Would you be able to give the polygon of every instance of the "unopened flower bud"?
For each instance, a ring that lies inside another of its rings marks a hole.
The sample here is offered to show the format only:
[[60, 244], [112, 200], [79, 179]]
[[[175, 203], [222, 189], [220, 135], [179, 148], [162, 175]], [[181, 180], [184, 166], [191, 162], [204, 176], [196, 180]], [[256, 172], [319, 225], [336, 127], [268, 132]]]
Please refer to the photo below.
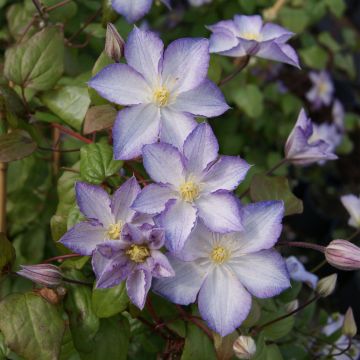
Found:
[[24, 277], [29, 279], [34, 282], [47, 287], [55, 287], [61, 284], [62, 280], [62, 274], [60, 270], [57, 266], [50, 264], [39, 264], [26, 266], [21, 265], [21, 270], [17, 272], [17, 274]]
[[290, 313], [299, 308], [299, 301], [296, 299], [290, 302], [285, 305], [287, 313]]
[[342, 333], [347, 336], [353, 338], [356, 334], [357, 332], [357, 328], [353, 313], [351, 306], [347, 311], [345, 315], [343, 324], [342, 329]]
[[113, 24], [109, 23], [108, 22], [106, 34], [105, 49], [106, 54], [116, 62], [120, 62], [120, 61], [122, 57], [123, 56], [125, 43], [123, 39]]
[[331, 275], [321, 279], [318, 283], [316, 289], [317, 294], [322, 297], [326, 297], [330, 295], [334, 292], [336, 286], [337, 278], [337, 274], [333, 274]]
[[355, 270], [360, 269], [360, 248], [348, 241], [344, 240], [333, 240], [325, 249], [325, 256], [328, 263], [334, 267], [343, 270]]
[[252, 337], [246, 336], [239, 336], [235, 342], [234, 341], [233, 348], [234, 352], [237, 358], [242, 359], [250, 359], [255, 355], [256, 351], [256, 344]]

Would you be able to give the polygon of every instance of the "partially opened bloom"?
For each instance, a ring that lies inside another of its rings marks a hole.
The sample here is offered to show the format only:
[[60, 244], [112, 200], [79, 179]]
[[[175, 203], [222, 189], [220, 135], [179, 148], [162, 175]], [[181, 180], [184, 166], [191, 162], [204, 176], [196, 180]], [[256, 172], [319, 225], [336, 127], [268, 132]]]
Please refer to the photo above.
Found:
[[136, 222], [138, 215], [134, 210], [130, 208], [131, 205], [141, 189], [134, 177], [128, 180], [115, 192], [111, 198], [103, 188], [82, 182], [77, 182], [75, 187], [77, 203], [82, 213], [88, 220], [77, 224], [66, 233], [60, 240], [61, 243], [72, 250], [82, 255], [91, 255], [97, 245], [107, 240], [119, 240], [123, 228], [126, 223]]
[[117, 241], [107, 241], [99, 245], [93, 255], [92, 263], [94, 271], [96, 275], [96, 286], [99, 288], [107, 288], [115, 286], [126, 279], [127, 292], [132, 302], [141, 309], [144, 307], [145, 301], [152, 282], [153, 277], [159, 278], [174, 276], [174, 272], [166, 257], [160, 250], [164, 243], [164, 230], [145, 224], [140, 227], [130, 224], [125, 225], [121, 239]]
[[314, 132], [313, 124], [310, 118], [308, 118], [304, 110], [302, 108], [295, 125], [287, 140], [285, 147], [285, 154], [288, 161], [296, 165], [309, 165], [316, 162], [328, 160], [334, 160], [338, 157], [332, 152], [334, 147], [321, 137], [321, 132], [315, 133]]
[[312, 104], [315, 108], [319, 108], [323, 105], [327, 106], [331, 103], [334, 91], [334, 87], [329, 75], [326, 71], [322, 71], [318, 73], [312, 71], [309, 75], [312, 85], [311, 89], [307, 92], [306, 97]]
[[143, 160], [146, 171], [156, 183], [146, 186], [141, 192], [134, 202], [133, 207], [137, 211], [149, 214], [161, 214], [156, 221], [161, 227], [165, 228], [168, 248], [174, 252], [180, 251], [196, 222], [197, 218], [201, 218], [207, 227], [213, 231], [223, 233], [242, 230], [241, 218], [237, 199], [230, 191], [234, 190], [246, 175], [250, 165], [239, 157], [218, 155], [218, 144], [210, 126], [203, 122], [195, 128], [185, 141], [182, 152], [171, 145], [163, 143], [147, 145], [143, 147]]
[[348, 194], [341, 197], [341, 201], [343, 205], [346, 209], [350, 215], [350, 220], [349, 218], [348, 224], [356, 228], [360, 228], [360, 197], [358, 197], [352, 194]]
[[298, 57], [294, 49], [286, 43], [294, 34], [288, 30], [275, 24], [268, 23], [264, 24], [261, 16], [257, 15], [251, 16], [239, 15], [235, 15], [234, 20], [229, 20], [221, 21], [214, 25], [208, 27], [213, 33], [210, 38], [210, 52], [233, 57], [242, 57], [248, 55], [278, 61], [299, 67]]
[[113, 128], [114, 146], [114, 155], [116, 159], [131, 159], [141, 155], [143, 145], [156, 142], [160, 136], [161, 142], [166, 142], [176, 146], [182, 146], [184, 140], [197, 124], [193, 116], [215, 117], [222, 114], [229, 108], [217, 86], [206, 78], [209, 64], [208, 39], [190, 38], [179, 39], [171, 43], [164, 52], [164, 44], [157, 35], [151, 32], [141, 30], [135, 27], [129, 36], [125, 48], [125, 56], [127, 64], [113, 64], [106, 67], [90, 80], [89, 86], [97, 90], [100, 95], [112, 102], [129, 107], [120, 111]]
[[308, 284], [311, 288], [315, 289], [318, 281], [318, 276], [306, 270], [306, 269], [302, 263], [294, 256], [291, 256], [286, 259], [286, 265], [291, 279]]
[[49, 287], [54, 287], [60, 285], [62, 281], [63, 276], [59, 267], [51, 264], [38, 264], [34, 265], [21, 265], [21, 270], [18, 271], [17, 274], [30, 280], [41, 285]]
[[175, 271], [175, 277], [167, 279], [158, 279], [154, 285], [154, 290], [171, 301], [178, 304], [187, 305], [194, 302], [198, 299], [198, 305], [201, 316], [211, 328], [222, 336], [229, 334], [239, 327], [248, 315], [251, 307], [251, 294], [261, 299], [275, 296], [290, 286], [289, 278], [285, 262], [278, 252], [272, 249], [280, 235], [282, 227], [281, 223], [284, 211], [284, 207], [282, 201], [268, 201], [248, 205], [242, 208], [244, 231], [226, 234], [212, 233], [199, 221], [178, 257], [169, 256], [169, 260]]

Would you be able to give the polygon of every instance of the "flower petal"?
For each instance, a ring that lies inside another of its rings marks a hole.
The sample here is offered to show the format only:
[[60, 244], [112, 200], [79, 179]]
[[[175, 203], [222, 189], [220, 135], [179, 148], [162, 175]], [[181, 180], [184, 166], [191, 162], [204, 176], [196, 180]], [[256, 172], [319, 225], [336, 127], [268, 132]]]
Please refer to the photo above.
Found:
[[182, 156], [178, 150], [173, 145], [162, 143], [155, 144], [147, 145], [143, 147], [143, 160], [144, 166], [147, 172], [154, 181], [166, 184], [166, 183], [177, 186], [184, 182], [184, 169]]
[[239, 280], [251, 294], [259, 298], [265, 298], [272, 297], [277, 295], [290, 286], [290, 280], [285, 261], [277, 251], [273, 250], [263, 250], [258, 252], [244, 255], [230, 259], [229, 265], [235, 273]]
[[106, 236], [106, 230], [102, 226], [89, 222], [80, 222], [73, 227], [63, 235], [59, 242], [76, 253], [83, 255], [91, 255], [95, 249], [97, 245], [105, 240]]
[[198, 293], [206, 275], [206, 271], [201, 267], [192, 262], [185, 262], [177, 259], [168, 253], [168, 258], [171, 265], [175, 272], [175, 277], [155, 279], [153, 289], [157, 293], [174, 303], [184, 305], [188, 305], [195, 302]]
[[208, 27], [209, 30], [213, 32], [210, 38], [210, 52], [215, 53], [222, 52], [233, 48], [239, 44], [238, 40], [236, 36], [238, 32], [233, 21], [231, 19], [226, 21], [221, 21], [214, 25]]
[[159, 251], [155, 250], [156, 251], [152, 251], [151, 256], [153, 258], [154, 262], [154, 267], [152, 272], [153, 276], [157, 278], [168, 277], [174, 277], [175, 273], [167, 258], [164, 254]]
[[187, 161], [186, 167], [188, 172], [198, 174], [205, 169], [208, 164], [213, 161], [218, 157], [219, 146], [216, 138], [212, 130], [211, 126], [206, 123], [201, 123], [193, 130], [185, 141], [183, 150]]
[[295, 51], [290, 45], [278, 43], [274, 41], [267, 41], [259, 45], [259, 49], [256, 53], [256, 56], [263, 58], [277, 61], [285, 63], [300, 68], [299, 61], [298, 57]]
[[307, 284], [312, 288], [315, 289], [318, 281], [318, 276], [317, 276], [309, 271], [307, 271], [303, 264], [294, 256], [291, 256], [286, 259], [286, 265], [290, 278], [296, 281], [303, 282]]
[[119, 112], [113, 128], [114, 148], [114, 155], [115, 159], [126, 160], [132, 159], [141, 155], [141, 150], [144, 145], [156, 142], [158, 137], [160, 125], [160, 112], [158, 108], [150, 104], [151, 105], [139, 105], [124, 109]]
[[125, 47], [125, 57], [128, 64], [143, 76], [148, 84], [151, 88], [158, 83], [160, 76], [162, 65], [162, 58], [164, 45], [158, 35], [153, 32], [142, 30], [136, 27], [133, 30], [129, 35]]
[[183, 112], [175, 111], [169, 108], [161, 108], [161, 115], [160, 138], [161, 142], [168, 143], [176, 147], [180, 150], [182, 150], [184, 142], [187, 137], [195, 127], [196, 127], [197, 123], [192, 115]]
[[167, 48], [164, 54], [162, 77], [164, 85], [172, 92], [181, 93], [193, 89], [202, 83], [206, 78], [209, 65], [210, 56], [209, 53], [209, 43], [207, 39], [199, 38], [184, 38], [173, 41]]
[[240, 254], [246, 254], [256, 252], [265, 249], [269, 249], [273, 247], [277, 241], [282, 231], [282, 220], [284, 213], [284, 206], [282, 201], [265, 201], [263, 202], [259, 202], [245, 206], [241, 209], [242, 217], [242, 222], [244, 227], [244, 231], [235, 235], [239, 240]]
[[111, 204], [111, 210], [115, 217], [116, 222], [120, 220], [124, 223], [131, 221], [135, 214], [135, 211], [131, 207], [132, 204], [141, 190], [141, 189], [135, 177], [129, 179], [118, 188], [112, 197]]
[[251, 307], [251, 296], [244, 288], [233, 273], [225, 267], [216, 266], [206, 279], [201, 287], [198, 300], [199, 310], [202, 317], [207, 323], [209, 327], [222, 336], [228, 335], [241, 325], [248, 315]]
[[152, 0], [133, 0], [129, 1], [119, 0], [112, 0], [112, 6], [115, 11], [124, 16], [129, 23], [133, 23], [142, 18], [145, 14], [149, 12], [152, 4]]
[[140, 212], [151, 214], [157, 214], [161, 212], [165, 209], [165, 205], [167, 201], [171, 199], [176, 197], [175, 193], [168, 186], [159, 184], [150, 184], [143, 188], [133, 203], [132, 208]]
[[250, 165], [244, 160], [239, 157], [231, 156], [221, 156], [208, 170], [204, 172], [204, 176], [201, 181], [204, 185], [203, 184], [204, 191], [213, 192], [217, 190], [222, 189], [231, 191], [234, 190], [245, 177], [250, 167]]
[[107, 66], [94, 76], [88, 83], [89, 86], [97, 91], [103, 98], [120, 105], [133, 105], [147, 102], [151, 90], [148, 86], [143, 76], [126, 64], [112, 64]]
[[132, 303], [136, 305], [139, 309], [143, 309], [145, 304], [147, 295], [151, 286], [152, 278], [151, 274], [147, 271], [140, 269], [135, 271], [131, 273], [126, 282], [127, 292]]
[[166, 205], [165, 211], [158, 217], [157, 221], [159, 225], [165, 229], [166, 246], [170, 251], [175, 253], [180, 251], [191, 232], [195, 224], [196, 220], [196, 209], [190, 204], [184, 201], [180, 200], [170, 200]]
[[236, 27], [238, 31], [239, 37], [243, 34], [259, 34], [263, 25], [262, 17], [259, 15], [245, 16], [247, 15], [235, 15], [234, 18], [234, 22]]
[[205, 80], [197, 87], [191, 90], [179, 94], [175, 101], [175, 103], [170, 106], [173, 109], [180, 112], [187, 112], [198, 116], [213, 117], [218, 116], [222, 114], [230, 108], [226, 103], [225, 99], [222, 93], [218, 87], [214, 83], [209, 80]]
[[199, 217], [203, 220], [205, 225], [212, 231], [222, 233], [238, 231], [242, 231], [243, 229], [241, 218], [239, 201], [234, 195], [227, 191], [219, 191], [209, 194], [205, 194], [195, 201], [198, 211]]
[[352, 194], [350, 194], [341, 197], [341, 201], [343, 205], [346, 209], [350, 215], [349, 225], [356, 227], [360, 227], [360, 198]]
[[114, 217], [111, 212], [111, 202], [110, 198], [108, 194], [104, 189], [99, 186], [91, 185], [84, 182], [77, 182], [75, 186], [76, 200], [81, 212], [89, 219], [94, 219], [98, 221], [104, 225], [104, 227], [108, 227], [109, 225], [114, 223]]
[[281, 42], [283, 43], [289, 40], [289, 39], [295, 34], [290, 31], [276, 24], [268, 23], [263, 26], [263, 27], [261, 31], [261, 37], [262, 41], [272, 40], [276, 40], [277, 42]]

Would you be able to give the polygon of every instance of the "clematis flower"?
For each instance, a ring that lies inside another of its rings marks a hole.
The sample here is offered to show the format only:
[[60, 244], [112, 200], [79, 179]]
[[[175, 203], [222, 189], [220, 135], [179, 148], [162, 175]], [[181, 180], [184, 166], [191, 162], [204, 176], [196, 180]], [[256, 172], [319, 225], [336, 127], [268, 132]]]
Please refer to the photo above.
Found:
[[311, 288], [315, 289], [318, 281], [318, 276], [306, 270], [306, 269], [302, 263], [294, 256], [291, 256], [286, 259], [286, 264], [288, 272], [289, 272], [290, 278], [296, 281], [303, 282], [310, 286]]
[[43, 285], [47, 287], [55, 287], [61, 284], [63, 276], [59, 267], [51, 264], [37, 264], [33, 265], [21, 265], [21, 269], [17, 273], [17, 274], [30, 280], [38, 284]]
[[176, 146], [182, 146], [184, 140], [197, 124], [193, 116], [215, 117], [222, 114], [229, 108], [217, 86], [206, 78], [209, 64], [208, 39], [179, 39], [170, 44], [164, 53], [163, 43], [157, 35], [151, 32], [141, 30], [135, 27], [131, 33], [125, 46], [125, 57], [128, 64], [112, 64], [103, 69], [89, 82], [89, 86], [97, 90], [100, 95], [110, 101], [129, 107], [119, 112], [113, 128], [114, 144], [114, 155], [116, 159], [131, 159], [141, 155], [143, 145], [156, 142], [160, 136], [161, 142], [166, 142]]
[[307, 92], [306, 97], [312, 104], [316, 109], [320, 108], [323, 104], [327, 106], [331, 103], [334, 91], [334, 87], [329, 75], [326, 71], [322, 71], [318, 73], [314, 72], [310, 72], [309, 76], [311, 81], [313, 85], [309, 91]]
[[266, 298], [275, 296], [290, 286], [289, 276], [286, 267], [285, 262], [278, 252], [272, 249], [281, 233], [282, 227], [281, 223], [284, 211], [284, 207], [282, 201], [268, 201], [247, 205], [241, 209], [244, 231], [226, 234], [212, 233], [200, 220], [183, 248], [177, 257], [169, 254], [169, 260], [175, 271], [175, 277], [167, 279], [158, 279], [154, 284], [154, 291], [175, 303], [185, 305], [191, 304], [198, 299], [198, 305], [201, 316], [207, 322], [208, 326], [222, 336], [229, 334], [239, 327], [249, 314], [252, 300], [251, 295], [261, 298]]
[[339, 132], [339, 131], [336, 125], [332, 123], [323, 123], [319, 124], [313, 124], [313, 133], [309, 140], [313, 142], [317, 140], [324, 140], [329, 146], [328, 151], [332, 152], [336, 151], [335, 150], [340, 144], [342, 140], [343, 136], [343, 134]]
[[[132, 23], [136, 22], [144, 16], [150, 11], [153, 1], [154, 0], [112, 0], [112, 6], [115, 11], [124, 16], [128, 23]], [[170, 7], [169, 0], [159, 0], [163, 3], [168, 7]]]
[[[77, 203], [82, 213], [88, 220], [77, 224], [66, 233], [60, 240], [61, 243], [72, 250], [82, 255], [91, 255], [97, 245], [107, 240], [119, 240], [123, 228], [126, 223], [135, 223], [142, 222], [143, 217], [136, 213], [130, 206], [140, 191], [140, 187], [134, 177], [128, 180], [113, 194], [111, 199], [107, 192], [99, 186], [92, 185], [82, 182], [77, 182], [75, 187]], [[151, 217], [148, 217], [149, 222]]]
[[126, 286], [129, 297], [134, 304], [141, 309], [144, 307], [145, 301], [152, 282], [152, 277], [159, 278], [174, 276], [174, 272], [166, 257], [160, 250], [164, 243], [164, 230], [145, 224], [140, 227], [130, 224], [125, 224], [121, 239], [117, 241], [107, 241], [97, 246], [93, 256], [92, 263], [94, 271], [96, 275], [96, 287], [101, 288], [107, 288], [115, 286], [126, 279]]
[[349, 225], [356, 228], [360, 228], [360, 197], [358, 197], [352, 194], [348, 194], [341, 197], [341, 201], [343, 205], [346, 209], [350, 215], [350, 218], [348, 222]]
[[335, 99], [335, 100], [332, 107], [332, 114], [333, 122], [337, 127], [340, 132], [344, 132], [344, 123], [345, 111], [343, 106], [341, 102], [337, 99]]
[[257, 15], [251, 16], [239, 15], [235, 15], [234, 20], [229, 20], [221, 21], [214, 25], [207, 27], [213, 33], [210, 38], [210, 52], [232, 57], [242, 57], [248, 55], [278, 61], [299, 67], [299, 62], [298, 57], [294, 49], [286, 43], [294, 34], [288, 30], [275, 24], [269, 23], [264, 24], [261, 16]]
[[185, 141], [182, 152], [171, 145], [163, 143], [147, 145], [143, 147], [143, 161], [146, 171], [156, 183], [146, 186], [135, 200], [132, 208], [140, 212], [150, 214], [160, 214], [156, 219], [157, 223], [166, 230], [167, 245], [172, 252], [178, 252], [183, 246], [198, 218], [202, 219], [207, 227], [213, 231], [223, 233], [242, 230], [241, 218], [238, 205], [238, 201], [230, 191], [234, 190], [246, 175], [249, 165], [239, 157], [225, 156], [218, 156], [218, 144], [210, 126], [203, 122], [195, 128]]
[[315, 162], [338, 159], [337, 157], [333, 152], [333, 146], [326, 141], [319, 132], [315, 134], [313, 124], [310, 118], [308, 118], [303, 108], [299, 115], [295, 126], [289, 136], [285, 145], [285, 151], [286, 159], [295, 165], [309, 165]]

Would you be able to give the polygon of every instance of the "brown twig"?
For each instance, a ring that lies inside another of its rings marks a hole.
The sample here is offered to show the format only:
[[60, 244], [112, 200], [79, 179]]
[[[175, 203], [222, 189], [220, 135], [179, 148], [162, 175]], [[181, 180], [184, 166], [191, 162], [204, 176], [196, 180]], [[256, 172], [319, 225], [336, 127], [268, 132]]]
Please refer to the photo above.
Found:
[[234, 78], [248, 65], [250, 58], [249, 54], [238, 59], [239, 61], [239, 63], [237, 67], [234, 72], [229, 75], [223, 79], [219, 81], [218, 86], [223, 86]]
[[43, 261], [44, 264], [49, 263], [55, 261], [62, 261], [71, 258], [77, 257], [81, 257], [83, 255], [77, 254], [66, 254], [64, 255], [63, 255], [52, 257]]
[[292, 241], [288, 242], [286, 241], [282, 241], [284, 242], [279, 242], [275, 245], [284, 246], [297, 247], [306, 248], [318, 251], [324, 253], [325, 249], [325, 247], [317, 244], [311, 243], [300, 242]]
[[72, 1], [73, 0], [65, 0], [63, 1], [62, 1], [54, 5], [46, 7], [42, 10], [47, 13], [48, 13], [56, 9], [66, 5]]
[[6, 212], [7, 186], [6, 182], [7, 164], [5, 163], [1, 163], [0, 161], [0, 232], [5, 233], [6, 231]]
[[64, 127], [64, 126], [61, 125], [56, 123], [52, 123], [52, 126], [59, 129], [62, 132], [67, 134], [71, 136], [88, 144], [91, 144], [92, 142], [93, 141], [79, 134], [74, 131]]

